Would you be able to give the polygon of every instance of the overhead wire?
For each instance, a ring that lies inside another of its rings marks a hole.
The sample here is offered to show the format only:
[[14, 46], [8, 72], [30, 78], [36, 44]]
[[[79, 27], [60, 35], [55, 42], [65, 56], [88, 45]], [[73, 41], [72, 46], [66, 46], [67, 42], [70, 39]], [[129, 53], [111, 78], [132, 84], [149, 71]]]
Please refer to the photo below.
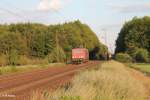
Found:
[[[0, 10], [12, 15], [17, 17], [18, 18], [25, 20], [29, 20], [28, 19], [25, 15], [23, 15], [17, 12], [11, 11], [13, 10], [8, 9], [5, 7], [0, 7]], [[19, 8], [18, 8], [12, 4], [8, 3], [10, 2], [4, 1], [2, 0], [0, 3], [2, 3], [4, 5], [8, 5], [12, 7], [20, 12], [25, 13], [25, 10], [23, 10]]]
[[[6, 1], [1, 0], [3, 1], [1, 3], [5, 4], [3, 5], [8, 5], [12, 7], [14, 8], [12, 9], [14, 9], [19, 12], [14, 12], [5, 8], [0, 9], [1, 10], [6, 12], [12, 15], [20, 18], [24, 20], [29, 22], [29, 19], [26, 13], [27, 13], [27, 11], [17, 7], [13, 5], [13, 4]], [[41, 17], [39, 15], [33, 18], [34, 19], [42, 19], [38, 17]], [[25, 15], [20, 14], [22, 13]], [[43, 16], [42, 15], [42, 17], [43, 17]]]
[[[15, 12], [9, 9], [2, 7], [0, 7], [0, 10], [6, 12], [11, 15], [16, 16], [16, 17], [29, 22], [29, 20], [28, 16], [24, 15], [23, 15], [20, 13], [26, 14], [27, 12], [27, 11], [22, 9], [15, 6], [11, 3], [7, 2], [6, 0], [4, 1], [2, 0], [0, 3], [3, 3], [4, 5], [8, 5], [12, 7], [18, 11], [19, 12]], [[58, 15], [62, 18], [65, 19], [65, 18], [60, 11], [56, 10], [50, 10], [52, 11]], [[36, 16], [32, 19], [37, 19], [41, 20], [41, 16], [37, 15], [39, 16]], [[44, 17], [46, 16], [42, 16], [42, 18]], [[48, 13], [51, 11], [46, 12]], [[41, 14], [40, 13], [40, 15], [41, 15]]]

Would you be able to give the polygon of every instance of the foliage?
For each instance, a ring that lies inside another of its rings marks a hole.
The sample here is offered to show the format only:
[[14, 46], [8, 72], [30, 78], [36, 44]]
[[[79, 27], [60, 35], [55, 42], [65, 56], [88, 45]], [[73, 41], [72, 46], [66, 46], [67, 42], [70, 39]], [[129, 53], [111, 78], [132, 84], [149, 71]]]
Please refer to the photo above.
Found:
[[116, 54], [115, 58], [117, 61], [127, 63], [128, 62], [132, 62], [132, 57], [129, 57], [131, 56], [125, 53], [119, 53], [117, 54]]
[[[11, 51], [16, 51], [19, 56], [21, 56], [23, 55], [30, 59], [30, 58], [34, 58], [45, 59], [49, 54], [52, 56], [53, 56], [57, 55], [52, 53], [56, 53], [56, 46], [58, 46], [62, 49], [60, 49], [61, 53], [65, 52], [66, 55], [70, 54], [73, 47], [74, 48], [83, 47], [88, 49], [91, 53], [96, 47], [100, 48], [98, 52], [94, 52], [96, 56], [97, 55], [101, 54], [105, 51], [107, 51], [106, 46], [105, 46], [99, 42], [99, 40], [95, 34], [90, 28], [90, 27], [85, 24], [81, 23], [78, 19], [77, 21], [62, 24], [54, 25], [49, 25], [49, 26], [41, 24], [33, 23], [22, 23], [6, 25], [0, 25], [0, 54], [8, 55], [11, 54]], [[54, 58], [54, 60], [59, 61], [63, 61], [61, 60], [56, 60], [55, 57]], [[94, 59], [94, 56], [92, 56], [91, 59]], [[64, 54], [60, 55], [63, 56]]]
[[57, 48], [56, 46], [48, 57], [48, 61], [52, 63], [57, 62], [64, 62], [66, 58], [65, 52], [64, 52], [62, 48], [58, 46]]
[[17, 51], [15, 50], [11, 50], [10, 54], [9, 55], [9, 64], [12, 65], [17, 65], [18, 64], [19, 56]]
[[2, 32], [4, 33], [0, 33], [0, 54], [3, 54], [8, 55], [12, 50], [16, 50], [19, 54], [25, 54], [26, 48], [26, 43], [25, 43], [23, 38], [20, 37], [22, 36], [18, 33], [6, 32]]
[[116, 53], [123, 52], [130, 52], [130, 55], [135, 55], [133, 54], [132, 54], [136, 48], [141, 48], [146, 49], [149, 53], [150, 55], [150, 27], [149, 29], [150, 25], [150, 17], [146, 17], [148, 16], [141, 18], [134, 17], [131, 21], [126, 22], [122, 28], [119, 34], [119, 36], [116, 42], [116, 51], [115, 51]]
[[148, 55], [148, 51], [145, 49], [138, 49], [136, 52], [135, 58], [137, 62], [148, 62], [149, 56]]
[[[32, 64], [33, 61], [30, 60], [32, 59], [30, 59], [26, 56], [25, 55], [21, 55], [18, 60], [17, 64], [19, 65], [23, 65]], [[37, 64], [38, 64], [38, 63], [37, 62]]]
[[6, 58], [9, 58], [5, 55], [3, 54], [1, 55], [0, 56], [0, 66], [6, 66], [8, 63], [8, 59]]

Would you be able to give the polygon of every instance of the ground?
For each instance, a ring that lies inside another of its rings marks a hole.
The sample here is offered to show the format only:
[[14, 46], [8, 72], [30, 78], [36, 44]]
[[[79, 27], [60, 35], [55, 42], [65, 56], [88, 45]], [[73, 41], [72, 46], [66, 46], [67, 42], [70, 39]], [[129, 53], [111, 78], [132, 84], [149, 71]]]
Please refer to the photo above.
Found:
[[[110, 88], [107, 94], [110, 93], [110, 89], [112, 93], [115, 91], [110, 87], [114, 87], [114, 88], [122, 91], [122, 89], [128, 89], [132, 88], [131, 92], [126, 96], [129, 96], [138, 90], [137, 94], [142, 93], [139, 89], [143, 91], [141, 87], [140, 86], [142, 85], [146, 91], [142, 94], [146, 93], [144, 94], [150, 95], [150, 77], [139, 71], [126, 66], [127, 65], [114, 61], [109, 61], [107, 62], [91, 62], [84, 64], [79, 65], [75, 65], [60, 67], [56, 67], [58, 68], [53, 67], [48, 69], [39, 70], [28, 72], [11, 74], [9, 75], [1, 75], [0, 78], [0, 93], [4, 93], [6, 94], [1, 94], [3, 97], [8, 96], [14, 96], [12, 95], [5, 95], [8, 93], [18, 95], [19, 99], [13, 99], [16, 100], [20, 100], [20, 97], [25, 96], [27, 95], [22, 93], [26, 93], [28, 94], [30, 90], [36, 89], [40, 87], [41, 88], [46, 88], [50, 87], [55, 89], [66, 83], [70, 82], [74, 76], [74, 74], [76, 78], [75, 72], [82, 68], [82, 69], [89, 68], [89, 67], [93, 69], [93, 71], [89, 70], [84, 74], [84, 71], [79, 72], [82, 74], [83, 73], [82, 77], [79, 76], [81, 75], [77, 75], [78, 79], [82, 79], [83, 83], [80, 84], [83, 84], [85, 79], [85, 81], [93, 82], [94, 80], [99, 82], [101, 82], [97, 84], [103, 86], [101, 87], [105, 87], [106, 91], [108, 90], [108, 86]], [[81, 93], [83, 88], [86, 93], [90, 93], [89, 95], [84, 95], [86, 96], [90, 96], [91, 91], [88, 92], [85, 88], [86, 85], [83, 85], [79, 88]], [[74, 88], [73, 92], [74, 91], [78, 91], [79, 92], [78, 88]], [[75, 84], [81, 82], [81, 80], [80, 80], [75, 83]], [[106, 84], [102, 84], [102, 80]], [[103, 96], [107, 98], [108, 95]], [[117, 88], [119, 84], [120, 88]], [[125, 95], [123, 94], [119, 94], [123, 96]], [[92, 66], [96, 66], [97, 67], [92, 67]], [[98, 76], [97, 78], [96, 80], [96, 76]], [[88, 82], [84, 83], [87, 84], [87, 83]], [[107, 84], [110, 83], [112, 83], [111, 84]], [[113, 100], [115, 99], [110, 99]]]
[[140, 81], [141, 83], [142, 81], [142, 83], [145, 87], [147, 90], [150, 96], [150, 77], [139, 71], [135, 69], [129, 68], [126, 69], [131, 73], [132, 76], [133, 74], [133, 77]]
[[[64, 97], [68, 98], [73, 97], [78, 97], [78, 100], [150, 100], [149, 96], [150, 92], [149, 90], [150, 90], [149, 86], [150, 86], [149, 82], [150, 78], [149, 77], [144, 75], [143, 73], [136, 70], [130, 68], [124, 64], [120, 63], [116, 61], [107, 61], [109, 62], [105, 62], [99, 66], [97, 66], [97, 68], [85, 71], [82, 71], [80, 74], [76, 75], [75, 76], [72, 81], [70, 86], [62, 88], [57, 90], [53, 92], [48, 92], [47, 90], [48, 97], [46, 97], [47, 100], [61, 100], [61, 98]], [[39, 98], [41, 97], [45, 98], [45, 97], [44, 94], [41, 94], [37, 92], [38, 93], [33, 96], [35, 98]], [[36, 99], [31, 99], [34, 100], [38, 100]], [[62, 100], [66, 100], [66, 99], [62, 99]], [[71, 100], [69, 99], [67, 99], [67, 100]], [[45, 99], [40, 99], [43, 100]]]
[[32, 93], [34, 91], [38, 89], [38, 90], [49, 89], [49, 88], [51, 89], [59, 87], [67, 82], [68, 83], [75, 73], [79, 71], [79, 70], [86, 69], [86, 68], [94, 66], [100, 63], [99, 61], [91, 61], [85, 64], [75, 65], [69, 65], [57, 67], [52, 67], [36, 70], [29, 71], [21, 73], [13, 73], [6, 75], [0, 75], [0, 100], [21, 100], [21, 99], [25, 100], [29, 100], [30, 96]]

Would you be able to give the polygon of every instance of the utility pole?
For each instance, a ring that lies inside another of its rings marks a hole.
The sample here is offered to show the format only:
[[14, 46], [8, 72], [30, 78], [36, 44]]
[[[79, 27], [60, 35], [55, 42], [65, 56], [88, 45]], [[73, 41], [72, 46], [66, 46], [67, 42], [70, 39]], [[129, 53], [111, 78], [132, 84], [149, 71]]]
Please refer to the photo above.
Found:
[[110, 52], [113, 53], [113, 48], [112, 44], [109, 44]]
[[104, 37], [105, 44], [107, 47], [107, 29], [103, 28], [102, 31], [103, 31], [105, 36]]
[[[109, 48], [108, 44], [107, 41], [108, 43], [107, 38], [107, 30], [108, 29], [104, 28], [101, 30], [103, 31], [105, 36], [104, 35], [105, 45]], [[106, 52], [105, 55], [105, 60], [108, 60], [108, 52]]]
[[105, 29], [104, 33], [105, 31], [104, 35], [105, 33], [105, 43], [107, 47], [108, 45], [107, 41], [108, 43], [107, 38], [107, 30]]

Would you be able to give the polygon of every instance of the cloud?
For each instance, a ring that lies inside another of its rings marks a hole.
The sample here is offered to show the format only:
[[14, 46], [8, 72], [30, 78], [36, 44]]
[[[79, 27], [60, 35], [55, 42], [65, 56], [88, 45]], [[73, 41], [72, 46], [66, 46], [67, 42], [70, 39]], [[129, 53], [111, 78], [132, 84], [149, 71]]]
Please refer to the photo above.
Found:
[[63, 4], [62, 4], [61, 0], [52, 0], [50, 3], [50, 8], [54, 10], [58, 10], [62, 8]]
[[63, 5], [62, 0], [41, 0], [38, 6], [38, 10], [41, 11], [48, 11], [53, 10], [57, 11], [61, 9]]
[[125, 5], [110, 5], [111, 7], [112, 8], [120, 12], [125, 13], [131, 13], [144, 12], [150, 12], [150, 3], [146, 3], [148, 4], [139, 4]]

